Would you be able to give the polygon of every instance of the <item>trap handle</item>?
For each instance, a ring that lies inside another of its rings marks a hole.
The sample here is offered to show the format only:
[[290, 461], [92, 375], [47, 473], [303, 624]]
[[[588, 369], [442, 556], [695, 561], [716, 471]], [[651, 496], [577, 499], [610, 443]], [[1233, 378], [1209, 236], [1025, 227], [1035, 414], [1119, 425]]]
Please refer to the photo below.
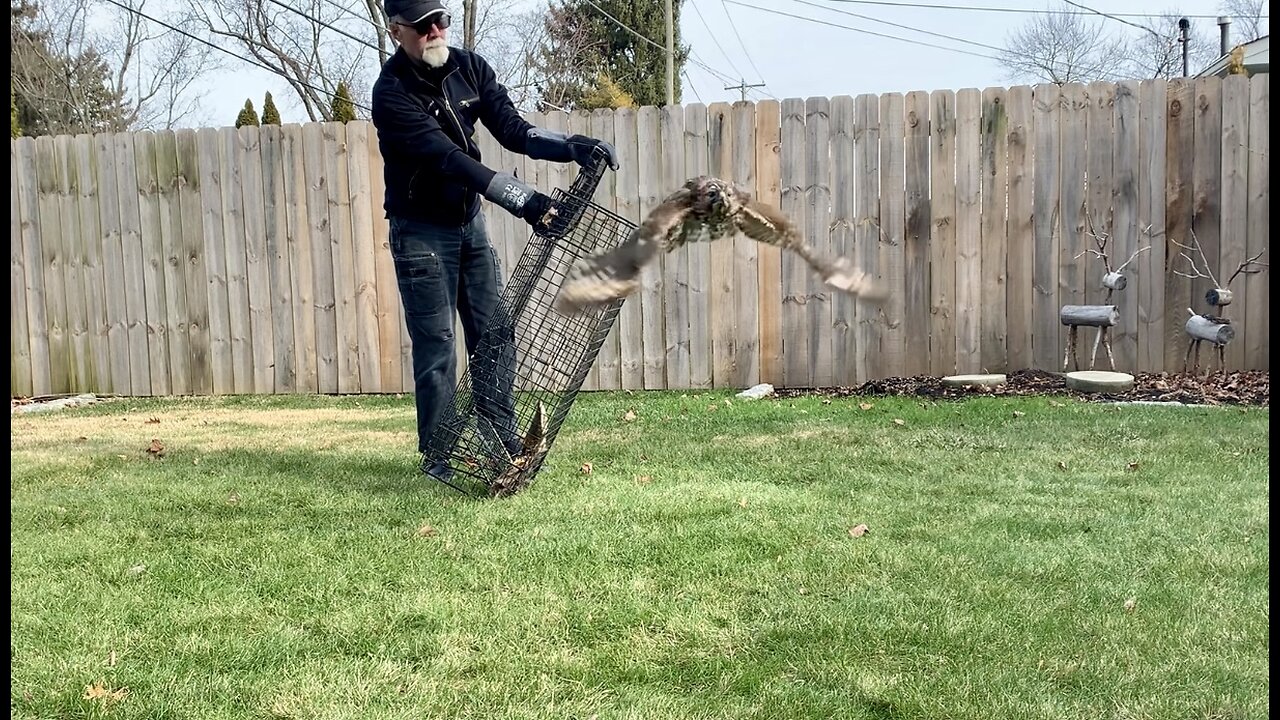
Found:
[[567, 190], [556, 189], [553, 194], [555, 215], [547, 227], [534, 226], [534, 234], [553, 239], [561, 238], [576, 227], [587, 205], [591, 202], [608, 165], [608, 157], [606, 152], [597, 146], [592, 149], [590, 164], [581, 168]]

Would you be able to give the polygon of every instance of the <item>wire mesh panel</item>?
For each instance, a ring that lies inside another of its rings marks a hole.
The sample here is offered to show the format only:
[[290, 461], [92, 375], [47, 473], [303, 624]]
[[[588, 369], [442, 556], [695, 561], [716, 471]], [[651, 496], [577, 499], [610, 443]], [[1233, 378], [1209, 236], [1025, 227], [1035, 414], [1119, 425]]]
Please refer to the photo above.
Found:
[[619, 245], [637, 226], [590, 201], [604, 171], [604, 161], [583, 169], [568, 191], [553, 191], [557, 214], [547, 231], [534, 233], [513, 271], [493, 317], [488, 321], [431, 442], [431, 456], [446, 458], [457, 474], [448, 484], [468, 494], [483, 487], [491, 496], [509, 495], [527, 485], [539, 471], [623, 303], [620, 299], [594, 312], [565, 316], [552, 309], [552, 303], [572, 264], [587, 252]]

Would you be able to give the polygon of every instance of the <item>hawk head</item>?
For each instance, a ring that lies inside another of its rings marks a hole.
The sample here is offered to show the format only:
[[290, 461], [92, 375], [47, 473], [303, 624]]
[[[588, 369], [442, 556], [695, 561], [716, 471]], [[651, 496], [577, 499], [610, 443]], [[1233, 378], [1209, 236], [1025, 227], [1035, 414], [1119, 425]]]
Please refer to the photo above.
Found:
[[751, 199], [744, 190], [724, 180], [706, 176], [702, 176], [689, 181], [685, 186], [691, 192], [690, 205], [690, 215], [688, 220], [706, 226], [712, 237], [719, 237], [732, 232], [732, 218], [741, 211], [743, 204]]

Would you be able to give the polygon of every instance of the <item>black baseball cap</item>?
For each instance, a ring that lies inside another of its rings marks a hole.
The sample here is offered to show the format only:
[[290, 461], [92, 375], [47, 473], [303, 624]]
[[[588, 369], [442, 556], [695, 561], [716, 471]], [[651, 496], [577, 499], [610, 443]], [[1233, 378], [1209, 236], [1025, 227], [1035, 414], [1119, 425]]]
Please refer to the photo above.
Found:
[[409, 23], [415, 23], [433, 14], [448, 12], [441, 0], [384, 0], [384, 9], [388, 18], [399, 16]]

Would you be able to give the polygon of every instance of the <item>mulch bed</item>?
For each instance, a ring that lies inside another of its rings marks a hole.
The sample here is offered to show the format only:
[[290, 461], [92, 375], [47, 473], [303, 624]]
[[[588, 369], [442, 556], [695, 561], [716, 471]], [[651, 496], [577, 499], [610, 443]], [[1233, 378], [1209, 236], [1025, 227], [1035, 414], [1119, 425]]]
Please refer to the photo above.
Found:
[[1210, 376], [1181, 373], [1137, 373], [1133, 389], [1122, 393], [1085, 393], [1066, 388], [1061, 374], [1038, 370], [1021, 370], [1007, 374], [1007, 384], [991, 388], [956, 388], [943, 386], [940, 378], [929, 376], [903, 378], [895, 377], [870, 381], [856, 387], [840, 387], [805, 389], [778, 389], [775, 396], [782, 398], [819, 395], [827, 397], [884, 396], [914, 396], [932, 399], [959, 399], [972, 396], [993, 395], [1031, 396], [1038, 395], [1066, 396], [1086, 401], [1103, 402], [1145, 401], [1150, 402], [1177, 402], [1190, 405], [1216, 405], [1269, 406], [1269, 371], [1214, 372]]

